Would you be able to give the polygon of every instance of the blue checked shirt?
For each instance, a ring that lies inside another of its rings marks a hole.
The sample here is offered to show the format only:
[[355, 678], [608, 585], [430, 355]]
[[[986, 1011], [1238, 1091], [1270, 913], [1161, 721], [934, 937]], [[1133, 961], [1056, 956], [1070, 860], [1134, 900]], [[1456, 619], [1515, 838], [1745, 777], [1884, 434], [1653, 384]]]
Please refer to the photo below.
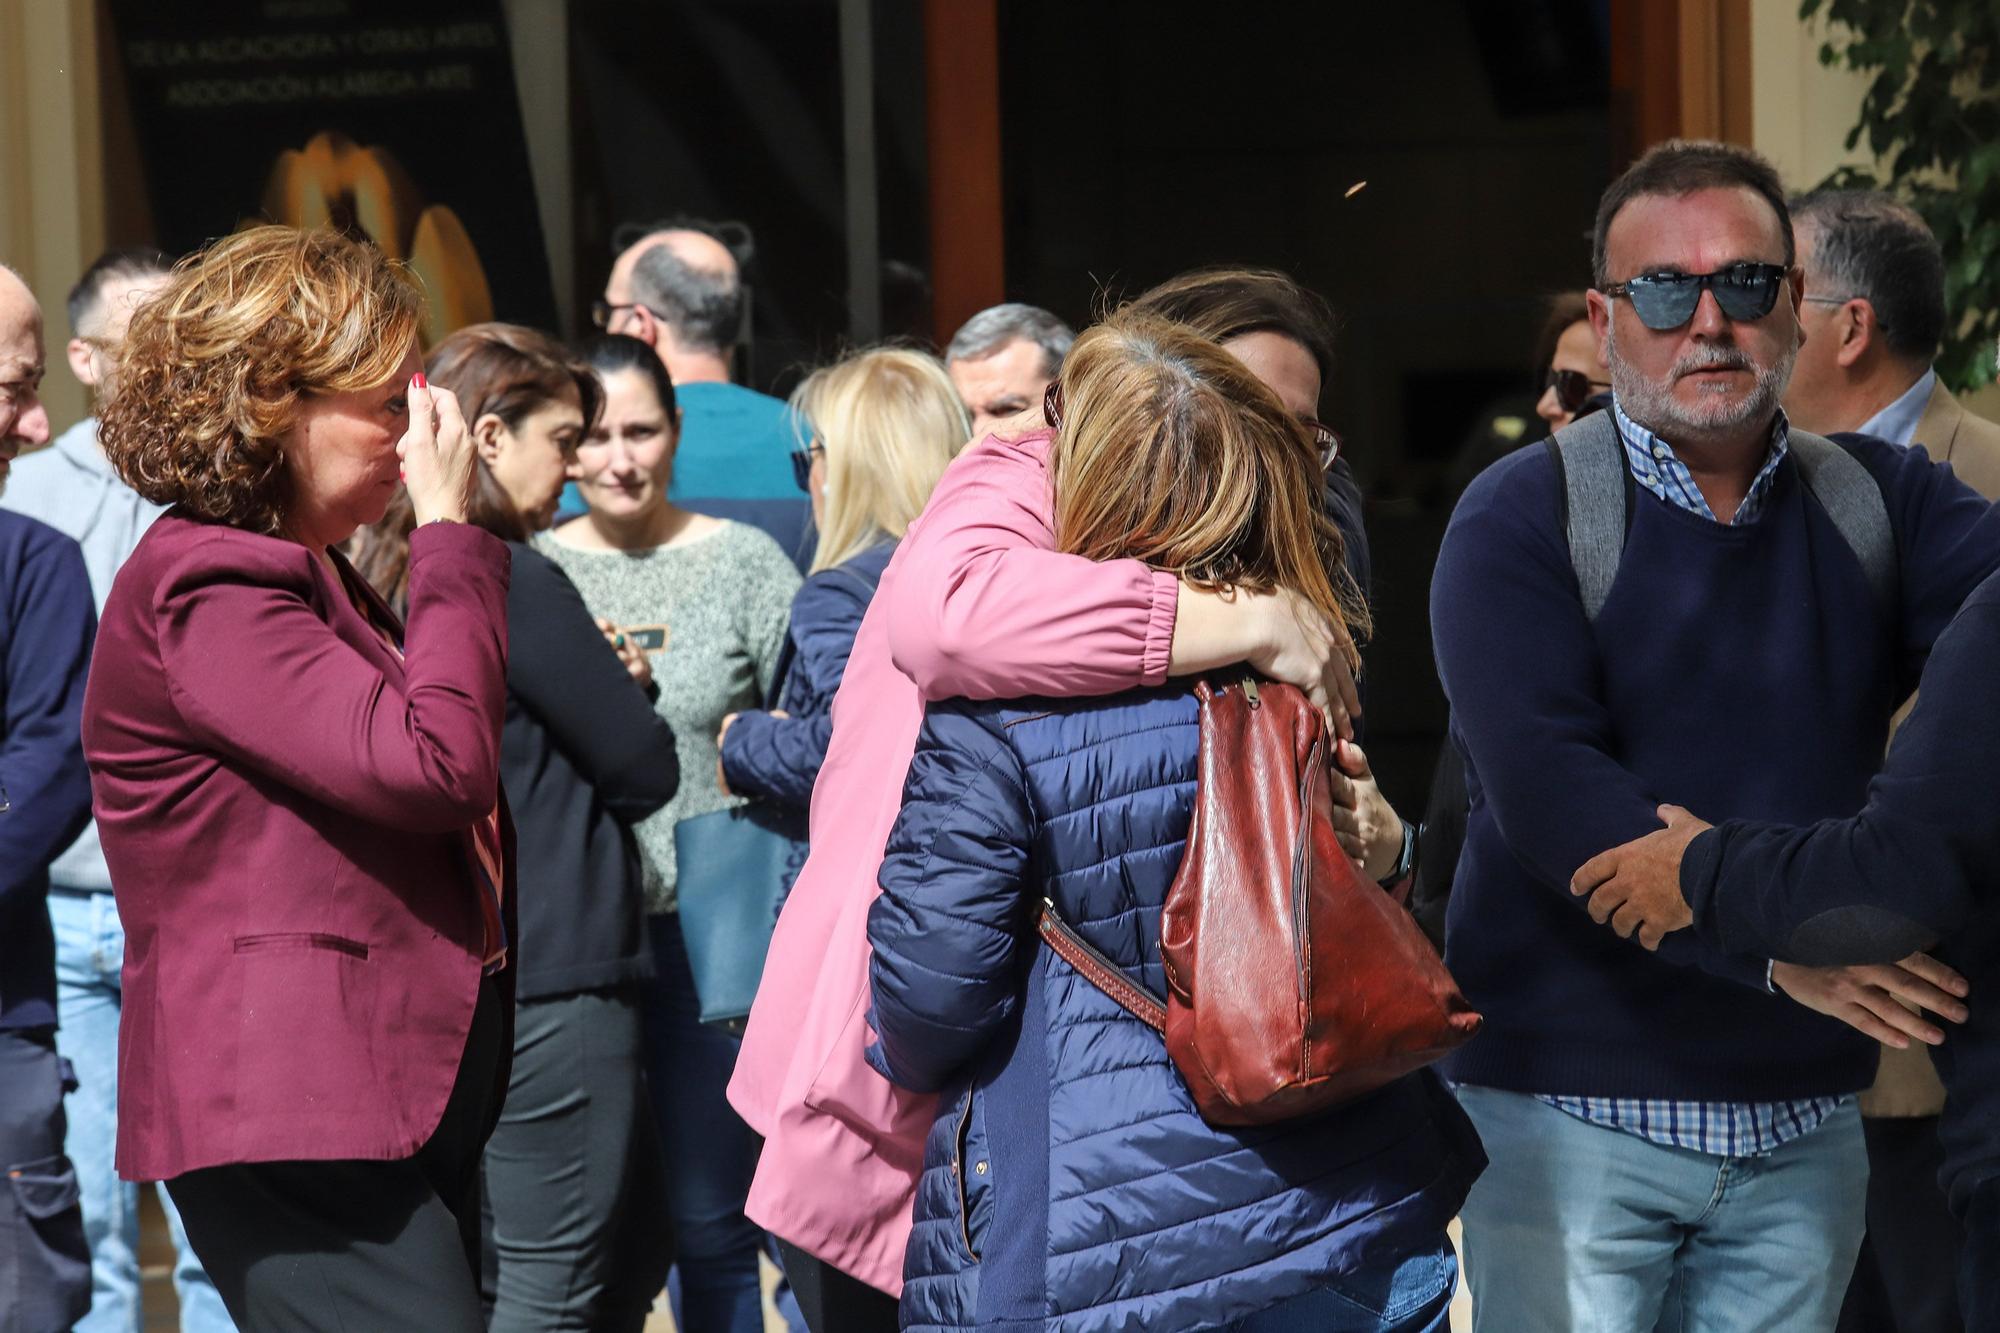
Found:
[[[1539, 1099], [1566, 1113], [1658, 1143], [1721, 1156], [1762, 1156], [1812, 1131], [1850, 1099], [1836, 1096], [1773, 1102], [1716, 1102], [1544, 1095]], [[1614, 401], [1614, 416], [1635, 481], [1666, 502], [1711, 520], [1716, 518], [1689, 470], [1667, 443], [1632, 421]], [[1774, 422], [1769, 453], [1732, 520], [1734, 524], [1754, 523], [1761, 517], [1779, 465], [1788, 452], [1788, 422], [1780, 411]]]

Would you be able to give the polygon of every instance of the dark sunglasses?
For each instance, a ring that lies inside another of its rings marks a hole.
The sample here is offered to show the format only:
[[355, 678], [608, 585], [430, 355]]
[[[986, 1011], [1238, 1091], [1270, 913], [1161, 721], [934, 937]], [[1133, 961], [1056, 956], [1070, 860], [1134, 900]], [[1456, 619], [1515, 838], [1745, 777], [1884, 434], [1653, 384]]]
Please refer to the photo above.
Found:
[[1627, 298], [1644, 326], [1654, 331], [1666, 331], [1682, 327], [1693, 317], [1704, 291], [1712, 292], [1723, 314], [1731, 320], [1745, 322], [1761, 319], [1773, 309], [1788, 271], [1783, 265], [1764, 263], [1740, 263], [1705, 274], [1662, 273], [1643, 275], [1604, 288], [1606, 296]]
[[1607, 383], [1591, 380], [1586, 373], [1574, 370], [1560, 370], [1551, 368], [1547, 374], [1544, 389], [1554, 389], [1559, 407], [1570, 416], [1581, 411], [1593, 391], [1612, 387]]
[[792, 450], [790, 454], [795, 481], [801, 490], [810, 493], [810, 475], [815, 455], [824, 457], [825, 450], [823, 446], [816, 441], [805, 448]]
[[[1343, 440], [1332, 428], [1313, 418], [1303, 417], [1298, 420], [1308, 432], [1319, 455], [1323, 471], [1332, 469], [1340, 454]], [[1063, 394], [1060, 380], [1050, 381], [1044, 394], [1043, 413], [1046, 424], [1052, 429], [1058, 429], [1061, 424], [1063, 409]]]

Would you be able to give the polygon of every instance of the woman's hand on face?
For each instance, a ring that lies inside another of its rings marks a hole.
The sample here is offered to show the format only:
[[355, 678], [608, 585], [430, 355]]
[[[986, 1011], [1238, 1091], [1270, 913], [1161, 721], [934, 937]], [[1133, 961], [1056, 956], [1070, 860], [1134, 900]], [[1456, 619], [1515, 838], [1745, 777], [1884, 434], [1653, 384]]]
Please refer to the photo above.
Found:
[[653, 678], [649, 655], [624, 633], [614, 622], [598, 616], [594, 622], [604, 635], [632, 679], [643, 690], [651, 685]]
[[409, 426], [396, 448], [418, 526], [440, 520], [465, 522], [473, 474], [474, 446], [455, 395], [449, 390], [428, 386], [420, 375], [412, 379], [407, 395]]

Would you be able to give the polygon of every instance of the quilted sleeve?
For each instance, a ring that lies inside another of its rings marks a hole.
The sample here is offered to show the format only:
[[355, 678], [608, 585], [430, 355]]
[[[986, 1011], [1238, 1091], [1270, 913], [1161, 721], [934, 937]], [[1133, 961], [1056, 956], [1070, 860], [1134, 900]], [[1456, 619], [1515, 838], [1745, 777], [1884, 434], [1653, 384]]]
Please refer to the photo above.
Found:
[[1027, 870], [1034, 818], [1019, 758], [974, 704], [952, 703], [929, 710], [906, 781], [903, 809], [889, 839], [880, 874], [881, 891], [869, 913], [871, 1022], [878, 1039], [868, 1052], [869, 1061], [890, 1080], [914, 1091], [935, 1091], [974, 1056], [1016, 1010], [1021, 982], [1020, 954], [1030, 935]]

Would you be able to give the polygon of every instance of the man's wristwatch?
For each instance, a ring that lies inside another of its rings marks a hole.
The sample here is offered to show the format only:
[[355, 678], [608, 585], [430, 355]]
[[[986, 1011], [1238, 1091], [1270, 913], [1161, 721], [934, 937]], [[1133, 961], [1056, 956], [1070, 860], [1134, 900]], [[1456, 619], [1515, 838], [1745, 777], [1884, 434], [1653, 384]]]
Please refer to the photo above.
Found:
[[1414, 875], [1418, 859], [1420, 826], [1404, 819], [1402, 823], [1403, 834], [1400, 854], [1388, 874], [1378, 880], [1378, 884], [1385, 889], [1393, 889]]

